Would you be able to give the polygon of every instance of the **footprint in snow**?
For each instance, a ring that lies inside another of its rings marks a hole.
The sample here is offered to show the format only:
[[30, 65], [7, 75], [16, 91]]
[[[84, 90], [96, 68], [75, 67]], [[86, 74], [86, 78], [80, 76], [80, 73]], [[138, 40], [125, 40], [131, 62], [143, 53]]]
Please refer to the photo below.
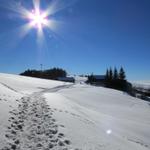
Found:
[[[68, 150], [68, 146], [70, 146], [71, 142], [67, 139], [66, 139], [64, 134], [63, 133], [59, 133], [58, 127], [60, 127], [60, 125], [58, 126], [55, 119], [53, 117], [52, 109], [50, 109], [45, 100], [42, 98], [38, 96], [38, 99], [36, 96], [36, 99], [32, 97], [32, 98], [28, 97], [24, 97], [20, 99], [20, 103], [18, 106], [18, 110], [14, 110], [10, 111], [11, 116], [9, 120], [11, 124], [10, 125], [7, 129], [6, 135], [5, 135], [7, 139], [11, 139], [13, 141], [10, 143], [8, 143], [8, 147], [7, 145], [4, 150], [18, 150], [24, 148], [29, 150], [36, 149], [45, 149], [43, 150], [53, 149]], [[62, 124], [61, 127], [65, 127]]]

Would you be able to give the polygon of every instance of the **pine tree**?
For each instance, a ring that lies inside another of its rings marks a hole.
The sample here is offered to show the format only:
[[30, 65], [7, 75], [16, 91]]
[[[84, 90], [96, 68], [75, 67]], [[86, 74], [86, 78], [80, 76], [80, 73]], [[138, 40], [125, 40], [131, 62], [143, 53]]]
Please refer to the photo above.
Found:
[[105, 78], [107, 81], [109, 78], [109, 70], [107, 68]]
[[125, 80], [126, 78], [125, 72], [122, 66], [120, 69], [119, 76], [120, 81], [121, 80]]
[[109, 73], [109, 79], [112, 80], [113, 78], [113, 73], [112, 68], [110, 68]]
[[113, 76], [114, 80], [116, 80], [118, 79], [118, 72], [115, 66], [114, 73], [114, 78]]

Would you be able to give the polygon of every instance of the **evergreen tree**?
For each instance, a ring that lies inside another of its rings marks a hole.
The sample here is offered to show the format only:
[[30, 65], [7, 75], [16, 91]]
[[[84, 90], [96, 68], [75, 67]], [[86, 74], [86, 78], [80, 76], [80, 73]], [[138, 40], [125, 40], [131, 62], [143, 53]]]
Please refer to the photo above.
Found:
[[107, 81], [109, 78], [109, 70], [107, 68], [105, 78]]
[[118, 72], [115, 66], [114, 71], [114, 78], [113, 76], [114, 80], [116, 80], [118, 79]]
[[112, 80], [113, 78], [113, 73], [112, 68], [110, 68], [109, 73], [109, 79]]
[[125, 72], [122, 66], [120, 69], [119, 76], [120, 81], [121, 80], [125, 80], [126, 78]]

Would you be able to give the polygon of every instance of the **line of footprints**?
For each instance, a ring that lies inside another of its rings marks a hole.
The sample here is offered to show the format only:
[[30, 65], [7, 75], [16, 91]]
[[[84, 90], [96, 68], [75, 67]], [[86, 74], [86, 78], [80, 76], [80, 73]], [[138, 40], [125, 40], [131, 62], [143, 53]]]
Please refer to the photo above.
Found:
[[11, 116], [9, 119], [10, 124], [8, 127], [5, 135], [8, 141], [8, 144], [1, 150], [47, 150], [51, 149], [60, 150], [70, 150], [71, 148], [71, 142], [67, 139], [65, 137], [63, 133], [59, 133], [58, 130], [58, 126], [55, 119], [53, 117], [53, 112], [46, 103], [45, 99], [41, 97], [37, 97], [32, 96], [34, 97], [25, 97], [21, 98], [20, 103], [18, 106], [18, 110], [14, 110], [10, 111]]

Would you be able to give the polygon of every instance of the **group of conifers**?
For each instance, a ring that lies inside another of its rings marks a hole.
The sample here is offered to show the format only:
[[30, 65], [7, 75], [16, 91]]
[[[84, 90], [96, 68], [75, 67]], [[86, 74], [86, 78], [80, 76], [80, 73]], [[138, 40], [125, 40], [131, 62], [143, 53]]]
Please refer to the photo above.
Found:
[[115, 66], [114, 70], [112, 70], [111, 66], [110, 69], [107, 69], [106, 74], [105, 78], [106, 76], [106, 80], [126, 80], [126, 75], [124, 70], [122, 66], [119, 71], [119, 73], [116, 67]]

